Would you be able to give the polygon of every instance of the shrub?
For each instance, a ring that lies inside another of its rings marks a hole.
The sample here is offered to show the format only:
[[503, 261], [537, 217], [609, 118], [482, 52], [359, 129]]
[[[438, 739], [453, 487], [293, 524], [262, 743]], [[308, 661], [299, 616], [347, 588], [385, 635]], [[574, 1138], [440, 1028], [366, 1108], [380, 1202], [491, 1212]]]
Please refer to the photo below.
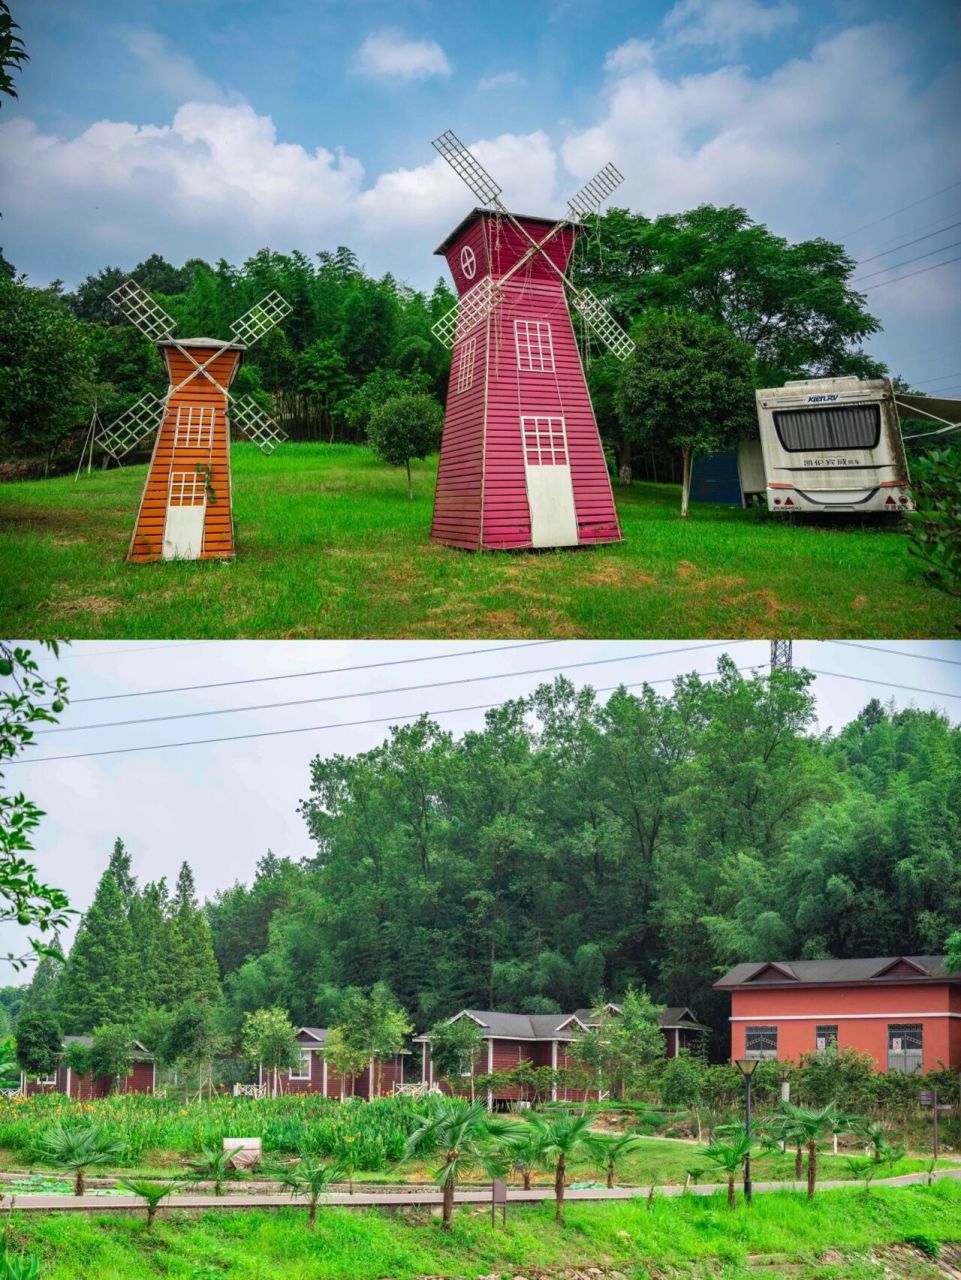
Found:
[[911, 552], [926, 563], [928, 577], [937, 585], [952, 594], [961, 594], [961, 447], [948, 451], [932, 450], [912, 463], [912, 486], [918, 513], [910, 521]]

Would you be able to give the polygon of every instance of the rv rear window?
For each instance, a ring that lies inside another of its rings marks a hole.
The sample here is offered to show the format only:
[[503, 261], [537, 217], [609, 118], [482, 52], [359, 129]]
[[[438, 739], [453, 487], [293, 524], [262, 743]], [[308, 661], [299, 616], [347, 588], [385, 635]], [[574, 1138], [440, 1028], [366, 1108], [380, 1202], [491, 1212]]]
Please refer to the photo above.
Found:
[[872, 449], [877, 446], [880, 436], [880, 406], [876, 404], [858, 404], [776, 411], [773, 415], [775, 429], [782, 447], [791, 452], [833, 450], [857, 448]]

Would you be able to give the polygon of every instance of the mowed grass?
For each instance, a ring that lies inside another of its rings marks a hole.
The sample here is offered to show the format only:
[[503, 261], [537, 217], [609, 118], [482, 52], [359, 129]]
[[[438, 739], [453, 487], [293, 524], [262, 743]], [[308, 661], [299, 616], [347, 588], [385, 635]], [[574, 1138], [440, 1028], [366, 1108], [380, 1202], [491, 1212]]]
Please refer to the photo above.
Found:
[[0, 485], [0, 594], [3, 628], [7, 635], [67, 635], [72, 638], [225, 637], [352, 638], [615, 637], [951, 637], [961, 628], [961, 601], [927, 585], [900, 529], [868, 524], [793, 525], [757, 511], [694, 503], [689, 520], [681, 521], [676, 487], [641, 484], [616, 491], [625, 542], [616, 546], [533, 554], [472, 554], [437, 545], [429, 537], [436, 458], [414, 465], [415, 500], [407, 499], [402, 471], [386, 467], [364, 448], [290, 443], [269, 459], [249, 444], [239, 444], [232, 451], [237, 557], [233, 563], [128, 565], [125, 556], [146, 467]]
[[[603, 1204], [569, 1203], [565, 1228], [553, 1223], [553, 1204], [510, 1210], [506, 1226], [492, 1227], [487, 1209], [460, 1209], [449, 1235], [427, 1216], [321, 1208], [315, 1233], [307, 1230], [305, 1209], [298, 1206], [275, 1211], [208, 1212], [198, 1217], [167, 1211], [149, 1236], [140, 1217], [11, 1214], [12, 1245], [40, 1253], [44, 1280], [133, 1280], [160, 1275], [175, 1280], [328, 1280], [419, 1280], [423, 1277], [546, 1276], [585, 1266], [617, 1271], [633, 1280], [651, 1276], [815, 1276], [822, 1277], [913, 1276], [919, 1279], [941, 1275], [927, 1257], [961, 1240], [961, 1185], [943, 1183], [933, 1187], [824, 1192], [811, 1205], [800, 1195], [783, 1193], [756, 1195], [753, 1206], [729, 1212], [722, 1196]], [[912, 1237], [922, 1248], [891, 1250]]]

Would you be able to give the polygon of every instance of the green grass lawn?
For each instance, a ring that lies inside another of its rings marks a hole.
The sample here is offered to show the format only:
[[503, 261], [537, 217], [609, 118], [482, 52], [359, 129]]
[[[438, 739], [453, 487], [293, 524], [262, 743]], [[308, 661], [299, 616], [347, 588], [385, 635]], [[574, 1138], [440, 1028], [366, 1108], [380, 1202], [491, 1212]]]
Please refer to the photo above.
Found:
[[124, 558], [146, 471], [143, 466], [73, 478], [0, 485], [0, 594], [6, 635], [68, 635], [73, 638], [375, 637], [436, 638], [533, 636], [570, 637], [949, 637], [961, 626], [961, 601], [927, 586], [902, 532], [889, 527], [788, 525], [761, 511], [694, 504], [688, 521], [680, 521], [677, 488], [642, 484], [616, 491], [625, 541], [620, 546], [537, 554], [470, 554], [433, 544], [429, 538], [435, 459], [414, 465], [415, 501], [407, 500], [402, 472], [380, 464], [366, 448], [291, 443], [270, 459], [242, 443], [232, 453], [238, 557], [233, 563], [126, 565]]
[[29, 1248], [41, 1254], [43, 1280], [131, 1280], [159, 1276], [180, 1280], [378, 1280], [420, 1280], [424, 1277], [551, 1276], [579, 1266], [616, 1270], [633, 1280], [680, 1275], [726, 1277], [799, 1275], [824, 1277], [913, 1276], [918, 1280], [939, 1275], [931, 1258], [961, 1239], [961, 1185], [941, 1184], [931, 1188], [857, 1190], [822, 1193], [811, 1205], [799, 1194], [757, 1195], [752, 1207], [729, 1211], [722, 1196], [603, 1204], [569, 1203], [565, 1228], [554, 1225], [552, 1204], [510, 1211], [507, 1226], [492, 1228], [487, 1209], [459, 1209], [451, 1234], [442, 1233], [437, 1222], [422, 1215], [321, 1209], [315, 1233], [307, 1230], [305, 1209], [165, 1215], [148, 1236], [141, 1217], [12, 1214], [11, 1235], [14, 1248]]

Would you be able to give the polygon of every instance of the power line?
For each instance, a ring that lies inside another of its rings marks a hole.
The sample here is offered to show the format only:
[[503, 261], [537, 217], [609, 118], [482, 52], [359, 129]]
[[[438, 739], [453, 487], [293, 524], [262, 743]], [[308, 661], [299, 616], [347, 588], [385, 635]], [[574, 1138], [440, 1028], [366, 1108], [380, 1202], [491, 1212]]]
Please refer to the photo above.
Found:
[[[436, 654], [328, 669], [242, 679], [174, 688], [70, 699], [71, 705], [132, 697], [151, 696], [162, 694], [187, 692], [296, 678], [346, 673], [432, 661], [538, 647], [549, 644], [563, 644], [568, 642], [560, 640], [542, 640], [511, 644], [501, 644], [485, 648]], [[678, 647], [660, 651], [654, 651], [644, 656], [653, 657], [713, 648], [740, 642], [728, 640]]]
[[961, 666], [961, 660], [952, 659], [933, 655], [913, 653], [909, 651], [903, 651], [861, 642], [838, 640], [830, 640], [821, 643], [828, 643], [843, 647], [853, 647], [875, 652], [941, 663], [951, 665]]
[[[142, 644], [129, 648], [119, 650], [112, 647], [107, 649], [91, 651], [87, 650], [70, 650], [85, 659], [104, 656], [113, 657], [131, 653], [144, 653], [169, 649], [180, 649], [197, 645], [217, 643], [216, 641], [200, 640], [191, 641], [173, 642], [155, 645]], [[67, 643], [71, 645], [85, 642], [69, 641]]]
[[[447, 709], [394, 714], [355, 721], [269, 731], [260, 731], [214, 738], [117, 748], [55, 756], [29, 758], [6, 762], [13, 765], [53, 762], [164, 750], [185, 747], [290, 735], [390, 723], [476, 711], [485, 711], [505, 705], [496, 702]], [[903, 692], [919, 693], [934, 697], [961, 698], [961, 692], [936, 691], [897, 684], [892, 682], [807, 667], [803, 669], [817, 675], [898, 689]], [[619, 689], [673, 682], [677, 675], [593, 689], [595, 693], [609, 693]], [[713, 678], [717, 672], [690, 673], [699, 678]], [[736, 667], [739, 672], [757, 670], [758, 664]]]
[[935, 382], [939, 382], [944, 380], [956, 377], [961, 377], [961, 372], [951, 374], [941, 375], [917, 382], [912, 383], [913, 386], [921, 386], [930, 385]]
[[961, 225], [961, 219], [931, 232], [895, 246], [858, 261], [858, 265], [864, 265], [879, 258], [896, 252], [900, 249], [908, 247]]
[[[215, 738], [118, 748], [56, 756], [47, 756], [6, 762], [14, 765], [61, 761], [154, 751], [185, 747], [306, 733], [419, 719], [423, 716], [430, 717], [493, 709], [503, 706], [502, 701], [433, 711], [422, 711], [406, 714], [400, 713], [354, 721], [269, 731], [261, 731]], [[675, 680], [677, 675], [596, 689], [595, 693], [612, 692], [621, 687], [632, 688], [639, 685], [666, 683]], [[692, 673], [700, 678], [713, 677], [717, 672]], [[755, 669], [757, 664], [736, 668], [742, 671]]]
[[942, 263], [932, 265], [894, 279], [881, 282], [869, 286], [863, 291], [866, 292], [892, 283], [896, 283], [939, 268], [961, 260], [961, 254], [954, 258], [949, 259]]
[[853, 229], [844, 235], [851, 236], [861, 231], [868, 229], [890, 219], [900, 213], [920, 205], [937, 196], [961, 186], [961, 178], [958, 181], [916, 200], [866, 224]]
[[[83, 725], [60, 726], [50, 729], [35, 730], [34, 735], [85, 731], [152, 723], [276, 709], [434, 689], [577, 669], [598, 665], [644, 660], [657, 654], [636, 653], [570, 663], [562, 663], [540, 668], [463, 677], [458, 679], [384, 689], [368, 690], [272, 703], [214, 709]], [[699, 648], [730, 646], [749, 643], [749, 640], [716, 642]]]
[[872, 273], [852, 279], [850, 283], [856, 284], [863, 280], [870, 279], [885, 273], [913, 263], [960, 245], [961, 241], [957, 241], [946, 245], [904, 261], [887, 266]]
[[461, 656], [470, 656], [564, 642], [556, 640], [540, 640], [513, 644], [504, 644], [454, 653], [438, 653], [403, 659], [386, 660], [379, 662], [318, 670], [249, 678], [179, 687], [141, 691], [137, 691], [70, 699], [72, 705], [83, 703], [188, 692], [232, 686], [343, 673], [429, 661], [436, 661]]

